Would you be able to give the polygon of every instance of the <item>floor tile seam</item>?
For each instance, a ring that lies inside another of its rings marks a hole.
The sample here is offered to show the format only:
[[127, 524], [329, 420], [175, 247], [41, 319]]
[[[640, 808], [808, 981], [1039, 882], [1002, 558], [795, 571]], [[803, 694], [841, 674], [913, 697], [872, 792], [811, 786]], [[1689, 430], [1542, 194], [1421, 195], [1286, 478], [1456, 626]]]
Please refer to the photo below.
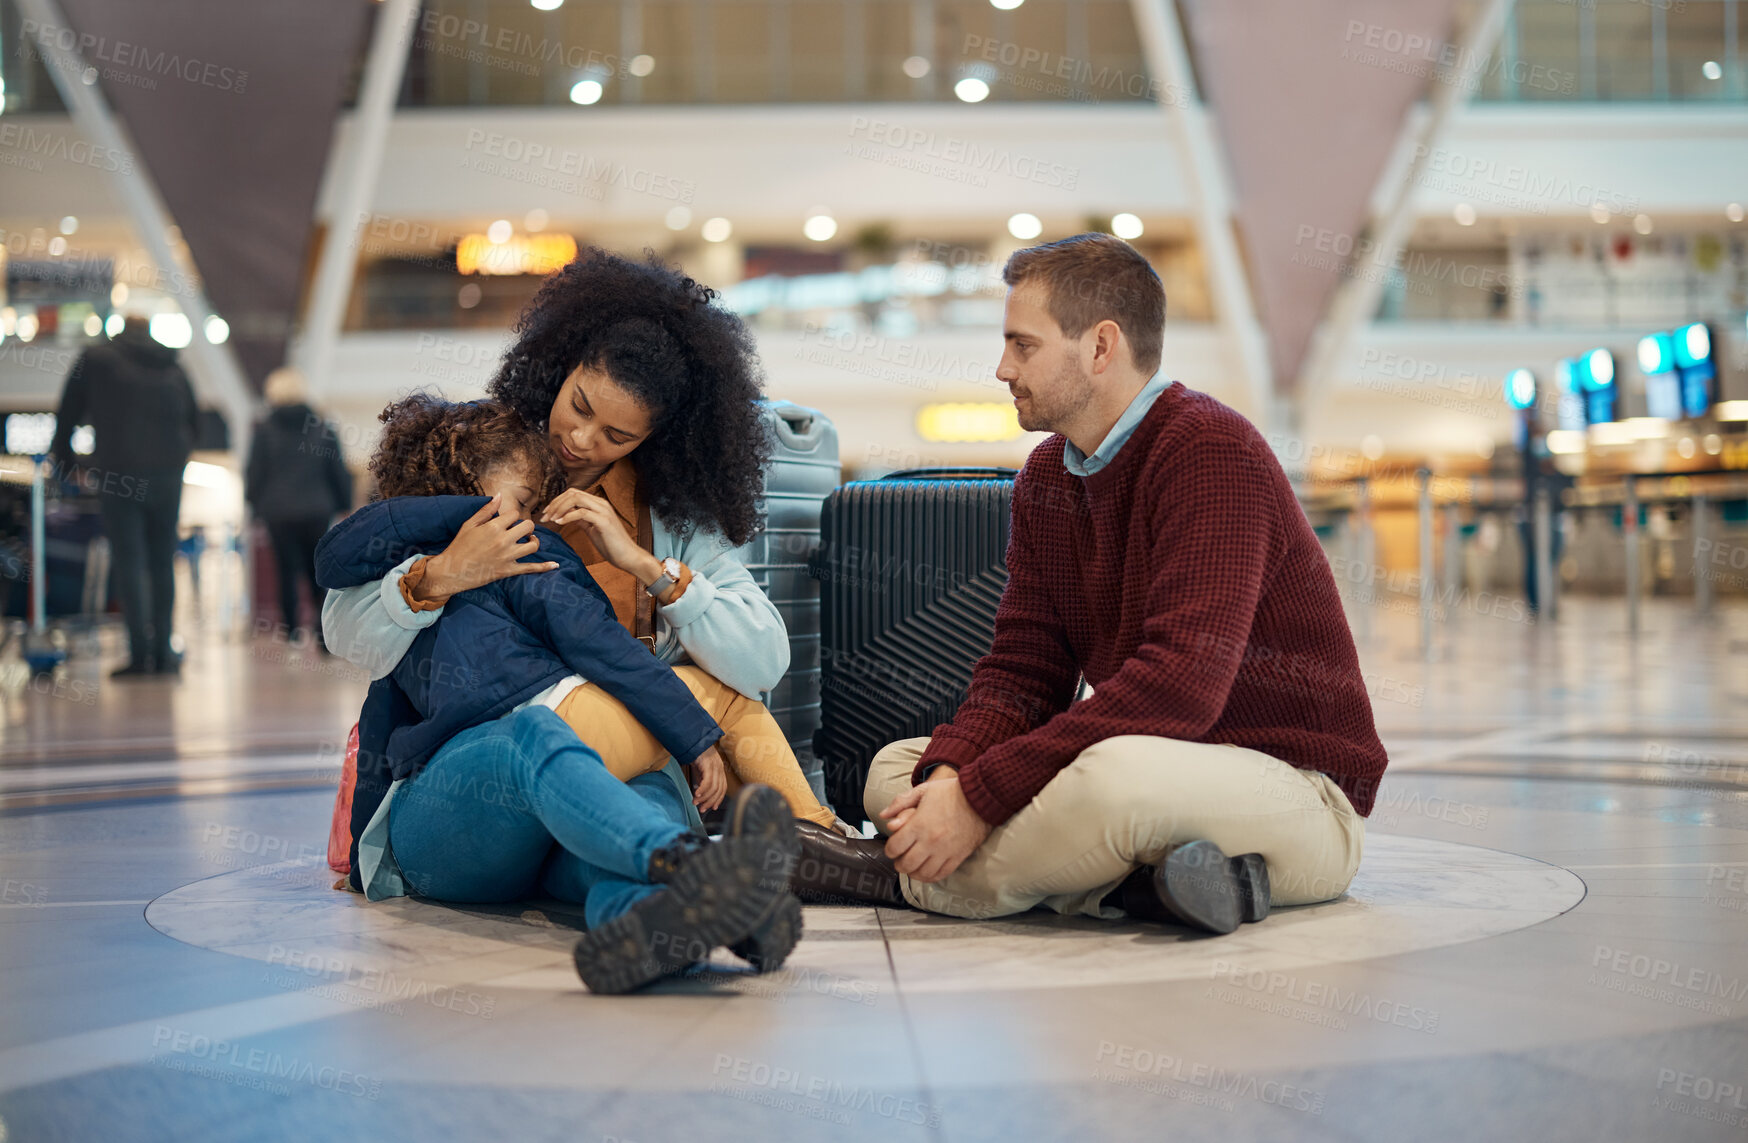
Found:
[[0, 753], [0, 775], [15, 771], [39, 768], [187, 763], [295, 756], [296, 752], [335, 746], [335, 736], [313, 739], [294, 739], [281, 742], [212, 747], [189, 747], [171, 740], [168, 744], [135, 751], [120, 741], [113, 749], [101, 752], [56, 754]]
[[12, 797], [0, 796], [0, 819], [33, 815], [133, 807], [201, 799], [289, 794], [294, 795], [324, 791], [332, 795], [333, 786], [323, 783], [301, 784], [239, 784], [235, 789], [176, 792], [160, 792], [147, 788], [133, 794], [110, 795], [114, 791], [94, 791], [100, 796], [60, 798], [49, 795], [47, 799], [18, 805], [40, 795]]
[[[875, 907], [875, 917], [880, 929], [895, 998], [897, 1002], [911, 1057], [912, 1067], [916, 1077], [917, 1090], [923, 1095], [925, 1105], [938, 1111], [939, 1107], [932, 1083], [926, 1072], [917, 1029], [909, 1008], [909, 998], [904, 990], [897, 970], [891, 942], [886, 931], [881, 908]], [[929, 1126], [929, 1133], [935, 1140], [945, 1140], [942, 1123], [937, 1122]]]
[[1410, 762], [1387, 768], [1386, 775], [1419, 775], [1475, 779], [1528, 780], [1551, 783], [1596, 784], [1613, 784], [1642, 788], [1713, 790], [1731, 794], [1748, 794], [1748, 787], [1739, 783], [1689, 782], [1678, 783], [1652, 778], [1623, 775], [1587, 774], [1569, 771], [1555, 773], [1530, 770], [1497, 769], [1484, 771], [1473, 769], [1445, 769], [1453, 760], [1446, 759], [1424, 765]]
[[[1691, 851], [1718, 848], [1729, 850], [1748, 850], [1748, 840], [1740, 841], [1717, 841], [1668, 845], [1630, 846], [1611, 847], [1594, 845], [1586, 850], [1579, 850], [1568, 847], [1544, 850], [1550, 854], [1571, 853], [1581, 860], [1585, 856], [1619, 855], [1654, 852], [1661, 850]], [[1748, 827], [1722, 826], [1709, 826], [1704, 828], [1720, 829], [1748, 834]], [[1552, 857], [1537, 858], [1551, 864], [1558, 864], [1565, 868], [1571, 868], [1565, 862]], [[1657, 863], [1656, 867], [1676, 863]], [[1698, 828], [1700, 823], [1686, 823]]]

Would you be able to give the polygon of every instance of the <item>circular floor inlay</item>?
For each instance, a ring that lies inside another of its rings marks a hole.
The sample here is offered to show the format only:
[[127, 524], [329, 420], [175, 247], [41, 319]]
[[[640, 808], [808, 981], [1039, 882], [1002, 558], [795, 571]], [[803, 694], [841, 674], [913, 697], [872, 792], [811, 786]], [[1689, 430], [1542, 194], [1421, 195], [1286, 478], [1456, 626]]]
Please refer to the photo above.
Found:
[[[966, 991], [1207, 979], [1217, 962], [1269, 973], [1303, 965], [1350, 962], [1448, 946], [1516, 931], [1563, 913], [1583, 899], [1584, 883], [1568, 870], [1514, 854], [1453, 843], [1369, 833], [1364, 862], [1346, 897], [1320, 905], [1281, 910], [1222, 939], [1195, 938], [1161, 926], [1034, 914], [996, 921], [966, 921], [917, 913], [851, 908], [809, 908], [806, 935], [784, 973], [762, 978], [723, 975], [722, 989], [817, 989], [822, 979], [841, 989], [863, 982], [903, 991]], [[582, 923], [579, 908], [563, 904], [451, 907], [402, 898], [374, 903], [332, 888], [333, 877], [317, 859], [249, 868], [191, 883], [155, 899], [145, 914], [154, 929], [190, 945], [264, 961], [289, 982], [347, 984], [392, 975], [434, 986], [578, 990], [569, 954]], [[719, 951], [724, 969], [737, 961]]]

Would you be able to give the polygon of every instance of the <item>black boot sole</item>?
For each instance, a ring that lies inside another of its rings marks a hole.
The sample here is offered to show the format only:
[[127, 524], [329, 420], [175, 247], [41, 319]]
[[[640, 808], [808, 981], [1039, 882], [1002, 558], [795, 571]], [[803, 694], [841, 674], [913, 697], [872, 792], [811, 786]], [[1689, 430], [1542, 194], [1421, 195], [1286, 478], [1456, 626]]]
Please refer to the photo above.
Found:
[[756, 784], [743, 787], [723, 809], [723, 839], [748, 839], [769, 846], [773, 855], [770, 866], [764, 871], [771, 885], [778, 890], [786, 890], [800, 852], [800, 843], [793, 815], [787, 802], [777, 790], [765, 785]]
[[620, 994], [637, 989], [708, 958], [712, 949], [743, 940], [767, 919], [785, 894], [784, 879], [772, 880], [771, 869], [782, 867], [785, 853], [781, 845], [768, 839], [734, 838], [712, 844], [685, 862], [671, 882], [618, 917], [584, 934], [572, 954], [579, 975], [593, 993]]
[[1165, 909], [1182, 923], [1221, 935], [1235, 931], [1240, 923], [1259, 921], [1267, 917], [1270, 906], [1270, 888], [1266, 863], [1259, 853], [1229, 857], [1212, 841], [1192, 841], [1172, 848], [1153, 873], [1153, 887]]
[[802, 904], [791, 894], [785, 894], [779, 901], [773, 912], [744, 940], [732, 946], [731, 950], [735, 955], [748, 962], [757, 973], [764, 974], [780, 968], [801, 938], [804, 926]]
[[[770, 872], [773, 877], [780, 875], [785, 891], [801, 850], [801, 840], [795, 833], [795, 816], [785, 798], [769, 786], [753, 785], [742, 788], [723, 809], [722, 832], [724, 837], [751, 838], [770, 844], [783, 856]], [[801, 903], [786, 891], [779, 895], [775, 909], [746, 938], [728, 949], [761, 973], [779, 969], [801, 939]]]

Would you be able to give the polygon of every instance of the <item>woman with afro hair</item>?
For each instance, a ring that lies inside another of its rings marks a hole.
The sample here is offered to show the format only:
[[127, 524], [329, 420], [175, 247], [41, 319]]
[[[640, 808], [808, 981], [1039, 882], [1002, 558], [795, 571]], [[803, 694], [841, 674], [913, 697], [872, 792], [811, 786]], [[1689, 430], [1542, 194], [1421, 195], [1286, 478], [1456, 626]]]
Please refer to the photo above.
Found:
[[[771, 442], [758, 405], [763, 390], [752, 338], [737, 316], [710, 304], [716, 293], [649, 254], [640, 261], [591, 248], [545, 281], [516, 324], [515, 337], [487, 391], [543, 438], [562, 471], [563, 489], [541, 510], [538, 522], [560, 534], [606, 593], [616, 619], [668, 663], [690, 662], [749, 699], [776, 686], [789, 666], [788, 635], [779, 613], [734, 554], [761, 526], [757, 504]], [[380, 581], [328, 592], [322, 617], [329, 647], [379, 679], [390, 675], [422, 629], [436, 621], [450, 597], [509, 576], [545, 573], [557, 565], [524, 559], [538, 548], [534, 520], [484, 513], [467, 522], [442, 550], [410, 554]], [[387, 775], [366, 776], [363, 721], [353, 819], [367, 867], [371, 836], [387, 836], [375, 813], [388, 787]], [[677, 766], [634, 783], [639, 792], [682, 820], [698, 821]], [[466, 856], [468, 885], [497, 884], [513, 899], [530, 884], [525, 856], [507, 855], [502, 877], [481, 877], [478, 853]]]
[[[763, 389], [752, 338], [737, 316], [710, 304], [715, 293], [651, 255], [640, 261], [591, 248], [545, 281], [517, 322], [515, 337], [487, 390], [544, 438], [564, 473], [565, 490], [548, 505], [540, 521], [562, 534], [606, 591], [622, 624], [633, 628], [644, 597], [653, 601], [653, 632], [639, 632], [665, 662], [689, 659], [750, 698], [777, 685], [789, 665], [788, 637], [778, 612], [732, 553], [756, 533], [763, 472], [771, 447], [758, 404]], [[450, 596], [507, 576], [545, 571], [546, 565], [517, 562], [536, 547], [530, 521], [518, 528], [503, 517], [461, 531], [444, 550], [411, 558], [382, 585], [330, 593], [324, 607], [324, 629], [334, 646], [376, 678], [385, 675]]]

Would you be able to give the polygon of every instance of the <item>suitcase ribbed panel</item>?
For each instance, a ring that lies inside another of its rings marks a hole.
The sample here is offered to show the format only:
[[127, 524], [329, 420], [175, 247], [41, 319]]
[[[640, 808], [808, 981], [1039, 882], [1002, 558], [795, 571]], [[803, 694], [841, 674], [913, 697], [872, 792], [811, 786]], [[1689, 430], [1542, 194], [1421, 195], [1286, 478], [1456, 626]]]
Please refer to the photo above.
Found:
[[818, 545], [821, 505], [842, 478], [836, 429], [821, 412], [784, 401], [762, 402], [765, 420], [773, 435], [772, 459], [765, 475], [761, 507], [765, 515], [765, 529], [736, 553], [760, 588], [775, 605], [788, 631], [791, 656], [790, 668], [778, 685], [766, 695], [767, 705], [793, 748], [816, 793], [823, 796], [821, 769], [812, 752], [812, 738], [820, 720], [820, 601], [819, 586], [808, 570]]
[[840, 814], [854, 821], [863, 818], [862, 791], [871, 757], [892, 741], [926, 734], [952, 717], [965, 694], [976, 661], [990, 650], [995, 612], [1007, 580], [1005, 562], [1012, 480], [903, 475], [899, 478], [856, 482], [838, 488], [826, 500], [821, 518], [821, 548], [813, 566], [821, 587], [820, 724], [813, 750], [824, 766], [827, 795]]

